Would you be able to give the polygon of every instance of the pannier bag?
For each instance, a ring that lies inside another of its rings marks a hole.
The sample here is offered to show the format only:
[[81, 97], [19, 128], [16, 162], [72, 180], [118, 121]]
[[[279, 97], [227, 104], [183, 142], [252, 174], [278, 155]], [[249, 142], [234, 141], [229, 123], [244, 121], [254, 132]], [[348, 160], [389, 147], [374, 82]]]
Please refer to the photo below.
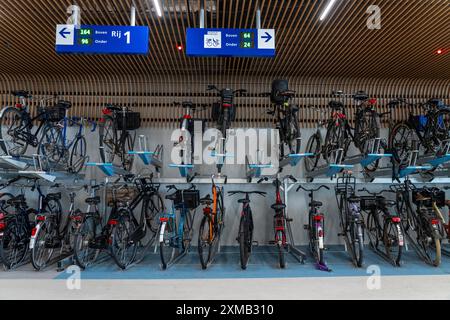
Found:
[[[419, 189], [417, 190], [413, 190], [412, 194], [413, 198], [413, 202], [416, 206], [420, 203], [427, 207], [431, 207], [432, 206], [431, 193], [427, 190], [423, 189]], [[438, 189], [433, 189], [436, 190], [434, 193], [435, 193], [434, 200], [436, 201], [436, 205], [439, 207], [445, 207], [446, 203], [445, 198], [445, 192], [441, 190], [438, 191]], [[430, 200], [422, 201], [418, 201], [419, 193], [422, 199], [423, 198], [430, 198]]]
[[272, 84], [271, 97], [271, 102], [275, 104], [280, 104], [284, 103], [284, 98], [285, 97], [277, 95], [281, 92], [284, 92], [288, 90], [288, 81], [286, 80], [274, 80]]
[[[131, 112], [129, 111], [125, 113], [125, 123], [126, 127], [125, 130], [135, 130], [139, 129], [141, 125], [141, 121], [140, 114], [139, 112]], [[116, 114], [117, 118], [117, 122], [118, 130], [124, 130], [123, 127], [123, 112], [117, 112]]]

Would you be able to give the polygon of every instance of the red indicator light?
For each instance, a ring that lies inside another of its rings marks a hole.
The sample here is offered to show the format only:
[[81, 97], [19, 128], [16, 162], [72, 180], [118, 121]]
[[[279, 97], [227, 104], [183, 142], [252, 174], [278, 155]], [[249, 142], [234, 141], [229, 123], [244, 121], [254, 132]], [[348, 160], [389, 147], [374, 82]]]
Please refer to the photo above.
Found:
[[435, 52], [439, 55], [443, 53], [443, 50], [440, 49]]
[[179, 44], [178, 46], [177, 44], [177, 50], [181, 52], [182, 50], [183, 52], [184, 47], [183, 49], [183, 45]]

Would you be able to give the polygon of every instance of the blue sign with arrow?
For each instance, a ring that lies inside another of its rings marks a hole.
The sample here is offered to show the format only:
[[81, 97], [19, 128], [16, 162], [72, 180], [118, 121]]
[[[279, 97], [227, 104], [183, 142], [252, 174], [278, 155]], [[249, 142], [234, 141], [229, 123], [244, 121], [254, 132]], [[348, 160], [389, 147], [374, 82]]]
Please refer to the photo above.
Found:
[[275, 29], [216, 29], [194, 28], [189, 28], [186, 35], [187, 55], [197, 57], [275, 57], [276, 53], [275, 38]]
[[140, 26], [107, 26], [83, 25], [77, 28], [73, 25], [57, 25], [56, 30], [56, 52], [59, 54], [148, 54], [149, 50], [149, 28]]

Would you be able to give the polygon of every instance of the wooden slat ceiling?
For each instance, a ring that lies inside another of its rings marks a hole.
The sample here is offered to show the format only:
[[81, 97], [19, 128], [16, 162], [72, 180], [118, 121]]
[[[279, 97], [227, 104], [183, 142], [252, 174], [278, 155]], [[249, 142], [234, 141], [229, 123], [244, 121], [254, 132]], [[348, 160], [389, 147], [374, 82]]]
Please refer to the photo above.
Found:
[[[81, 6], [82, 24], [117, 25], [128, 25], [131, 0], [0, 0], [0, 73], [11, 74], [74, 75], [98, 74], [165, 75], [200, 77], [213, 74], [231, 77], [247, 76], [258, 77], [336, 76], [343, 77], [450, 79], [450, 0], [340, 0], [325, 22], [318, 19], [328, 0], [260, 0], [259, 5], [262, 11], [262, 27], [277, 29], [277, 55], [276, 59], [198, 58], [189, 58], [177, 51], [176, 45], [185, 42], [185, 28], [199, 26], [198, 10], [201, 0], [163, 0], [164, 15], [160, 19], [156, 14], [151, 0], [135, 0], [137, 11], [137, 25], [147, 25], [151, 27], [151, 53], [147, 56], [57, 56], [54, 47], [55, 25], [67, 22], [67, 7], [75, 2]], [[207, 0], [206, 5], [206, 27], [255, 28], [255, 10], [258, 0]], [[366, 11], [369, 5], [379, 5], [382, 15], [382, 28], [378, 30], [369, 30], [366, 25], [367, 15]], [[444, 49], [444, 55], [435, 54], [437, 49]]]

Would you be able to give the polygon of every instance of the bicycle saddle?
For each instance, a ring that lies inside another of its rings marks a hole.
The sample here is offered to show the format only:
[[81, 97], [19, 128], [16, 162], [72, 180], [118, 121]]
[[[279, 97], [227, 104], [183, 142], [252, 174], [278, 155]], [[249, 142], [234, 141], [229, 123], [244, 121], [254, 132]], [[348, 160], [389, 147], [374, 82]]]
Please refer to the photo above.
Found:
[[20, 90], [15, 90], [17, 91], [12, 91], [11, 93], [13, 96], [20, 97], [28, 98], [30, 95], [28, 91]]
[[200, 203], [203, 205], [210, 205], [214, 202], [213, 201], [210, 196], [209, 193], [208, 195], [200, 199]]
[[365, 101], [369, 99], [369, 97], [365, 92], [361, 91], [360, 91], [354, 95], [353, 98], [354, 100], [359, 101]]
[[246, 204], [250, 203], [250, 200], [248, 199], [242, 198], [244, 199], [240, 199], [239, 198], [238, 203]]
[[273, 204], [271, 207], [273, 210], [278, 211], [284, 210], [286, 207], [286, 205], [284, 204]]
[[49, 200], [60, 200], [61, 198], [61, 193], [49, 193], [48, 195], [47, 193], [46, 199]]
[[94, 196], [96, 197], [91, 197], [86, 199], [85, 202], [86, 204], [91, 205], [95, 205], [100, 203], [100, 197], [98, 196]]
[[317, 208], [323, 206], [323, 203], [319, 201], [313, 201], [309, 203], [309, 206], [313, 208]]

